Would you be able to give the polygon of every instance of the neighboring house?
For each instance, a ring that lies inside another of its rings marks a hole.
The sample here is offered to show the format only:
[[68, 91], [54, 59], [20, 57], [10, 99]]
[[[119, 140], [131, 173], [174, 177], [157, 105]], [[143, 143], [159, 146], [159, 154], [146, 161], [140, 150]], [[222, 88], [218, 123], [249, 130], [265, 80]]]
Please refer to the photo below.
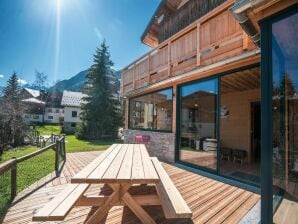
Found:
[[26, 103], [25, 104], [25, 109], [24, 118], [26, 122], [33, 123], [42, 123], [43, 121], [43, 116], [44, 112], [45, 102], [40, 99], [41, 93], [40, 95], [40, 91], [27, 88], [23, 88], [21, 94], [22, 98], [22, 102]]
[[82, 99], [85, 95], [80, 92], [63, 91], [63, 95], [61, 104], [64, 108], [64, 131], [67, 133], [74, 133], [76, 129], [77, 124], [81, 122], [80, 116], [81, 110], [81, 104], [83, 103]]
[[[238, 186], [244, 187], [262, 194], [261, 207], [262, 223], [273, 223], [273, 212], [278, 208], [276, 214], [280, 217], [286, 214], [297, 214], [298, 184], [298, 143], [297, 139], [298, 127], [297, 102], [295, 97], [298, 92], [298, 12], [297, 0], [278, 0], [274, 1], [262, 0], [214, 0], [210, 1], [200, 0], [163, 0], [152, 17], [141, 38], [142, 42], [153, 49], [148, 53], [122, 69], [121, 88], [122, 97], [126, 100], [124, 142], [134, 142], [143, 140], [147, 145], [150, 154], [166, 161], [179, 163], [181, 166], [190, 167], [204, 174]], [[277, 199], [284, 197], [283, 205], [278, 207]], [[291, 219], [284, 222], [291, 223]]]
[[59, 124], [63, 123], [64, 119], [64, 109], [62, 108], [58, 108], [46, 107], [45, 110], [45, 122], [48, 123], [55, 124]]

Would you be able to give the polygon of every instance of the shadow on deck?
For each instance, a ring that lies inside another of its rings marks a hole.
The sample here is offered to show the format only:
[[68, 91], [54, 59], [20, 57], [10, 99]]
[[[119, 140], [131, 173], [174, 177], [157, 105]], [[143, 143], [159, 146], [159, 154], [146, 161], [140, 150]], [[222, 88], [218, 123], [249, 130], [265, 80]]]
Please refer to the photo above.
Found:
[[[187, 203], [193, 212], [192, 223], [238, 223], [259, 200], [260, 196], [254, 193], [195, 174], [169, 164], [163, 163], [164, 167]], [[64, 188], [65, 184], [69, 183], [71, 177], [98, 156], [102, 152], [85, 152], [83, 153], [77, 153], [67, 154], [67, 161], [61, 173], [60, 177], [56, 178], [54, 173], [49, 174], [22, 192], [18, 195], [9, 209], [3, 222], [7, 224], [27, 223], [32, 221], [32, 216]], [[112, 207], [104, 222], [110, 224], [114, 223], [133, 224], [140, 223], [136, 216], [126, 207], [120, 206]], [[91, 215], [95, 208], [87, 207], [75, 207], [67, 217], [63, 223], [84, 223], [87, 217]], [[165, 220], [161, 207], [157, 206], [146, 207], [146, 211], [154, 218], [157, 223], [185, 223], [185, 220]], [[95, 185], [87, 191], [87, 194], [96, 194], [100, 185]]]

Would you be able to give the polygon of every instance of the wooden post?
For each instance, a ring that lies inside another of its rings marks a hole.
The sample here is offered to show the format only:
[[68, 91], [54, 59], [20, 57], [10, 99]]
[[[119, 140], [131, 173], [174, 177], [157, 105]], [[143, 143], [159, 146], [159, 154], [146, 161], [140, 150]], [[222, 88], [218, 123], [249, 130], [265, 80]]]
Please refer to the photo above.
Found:
[[127, 99], [129, 98], [125, 99], [125, 129], [128, 129], [129, 123], [128, 125], [129, 116], [128, 118], [129, 114], [129, 99]]
[[65, 135], [63, 135], [63, 151], [64, 155], [63, 153], [64, 159], [65, 161], [66, 158], [66, 152], [65, 139]]
[[200, 23], [198, 23], [197, 26], [197, 66], [200, 66], [201, 64], [201, 59], [200, 44]]
[[243, 50], [247, 50], [248, 48], [248, 43], [249, 39], [247, 34], [243, 31]]
[[168, 75], [170, 78], [171, 74], [171, 40], [168, 44]]
[[57, 176], [59, 169], [59, 157], [60, 143], [59, 145], [60, 141], [58, 139], [55, 144], [55, 171]]
[[11, 158], [14, 159], [14, 163], [11, 169], [11, 199], [12, 201], [15, 197], [17, 193], [17, 161], [15, 157]]
[[135, 75], [136, 77], [135, 72], [135, 66], [137, 65], [133, 64], [132, 70], [133, 74], [133, 81], [132, 79], [133, 85], [133, 91], [135, 88]]
[[172, 131], [175, 135], [176, 131], [176, 111], [177, 107], [176, 109], [177, 95], [177, 86], [175, 86], [177, 85], [173, 86], [173, 109], [172, 124]]

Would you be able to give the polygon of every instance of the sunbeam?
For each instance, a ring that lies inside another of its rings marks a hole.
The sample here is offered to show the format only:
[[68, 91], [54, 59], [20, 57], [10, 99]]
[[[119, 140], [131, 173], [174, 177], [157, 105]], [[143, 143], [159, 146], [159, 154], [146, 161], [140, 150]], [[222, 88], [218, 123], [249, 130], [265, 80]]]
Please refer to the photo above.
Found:
[[56, 27], [55, 44], [55, 56], [54, 73], [54, 79], [57, 80], [58, 76], [59, 63], [60, 55], [60, 35], [61, 17], [61, 0], [56, 0]]

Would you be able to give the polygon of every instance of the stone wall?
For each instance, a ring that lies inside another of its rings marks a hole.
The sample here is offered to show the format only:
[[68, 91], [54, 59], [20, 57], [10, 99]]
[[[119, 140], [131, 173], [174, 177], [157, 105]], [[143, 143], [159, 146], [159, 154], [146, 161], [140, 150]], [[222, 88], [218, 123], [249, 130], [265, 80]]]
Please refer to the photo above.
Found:
[[150, 140], [148, 144], [146, 144], [146, 146], [150, 155], [150, 156], [154, 156], [163, 161], [174, 163], [175, 153], [175, 134], [171, 133], [158, 132], [144, 131], [127, 129], [125, 130], [124, 131], [124, 143], [135, 143], [135, 136], [142, 135], [146, 135], [150, 136]]

